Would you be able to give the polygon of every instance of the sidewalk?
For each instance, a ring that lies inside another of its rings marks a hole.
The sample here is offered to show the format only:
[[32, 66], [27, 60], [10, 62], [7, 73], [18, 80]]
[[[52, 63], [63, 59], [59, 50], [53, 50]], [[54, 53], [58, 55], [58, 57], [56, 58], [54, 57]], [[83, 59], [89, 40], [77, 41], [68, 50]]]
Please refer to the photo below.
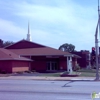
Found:
[[6, 77], [0, 77], [0, 79], [9, 79], [13, 80], [11, 79], [16, 80], [16, 79], [19, 80], [40, 80], [53, 81], [72, 81], [70, 80], [77, 81], [94, 81], [95, 77], [52, 77], [38, 76], [10, 76]]

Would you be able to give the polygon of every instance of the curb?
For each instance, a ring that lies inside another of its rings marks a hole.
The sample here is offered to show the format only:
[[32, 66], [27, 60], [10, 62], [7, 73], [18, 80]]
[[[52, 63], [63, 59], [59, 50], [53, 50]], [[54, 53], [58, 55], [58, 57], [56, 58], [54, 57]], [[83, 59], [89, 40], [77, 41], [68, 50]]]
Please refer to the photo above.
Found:
[[41, 80], [48, 81], [95, 81], [95, 78], [93, 77], [86, 77], [88, 78], [84, 77], [50, 77], [36, 76], [9, 76], [7, 77], [0, 77], [1, 81], [3, 78], [3, 80], [7, 79], [8, 81], [8, 79], [15, 80], [36, 80], [43, 81]]

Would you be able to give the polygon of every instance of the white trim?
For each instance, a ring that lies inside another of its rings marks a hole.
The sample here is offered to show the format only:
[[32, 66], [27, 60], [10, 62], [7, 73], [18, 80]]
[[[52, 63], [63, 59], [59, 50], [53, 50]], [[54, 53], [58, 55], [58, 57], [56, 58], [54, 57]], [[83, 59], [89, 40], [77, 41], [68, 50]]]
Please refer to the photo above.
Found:
[[[41, 54], [41, 55], [33, 55], [33, 54], [19, 54], [14, 52], [16, 54], [21, 56], [64, 56], [64, 57], [70, 57], [69, 55], [67, 55], [66, 56], [61, 54], [61, 55], [43, 55]], [[13, 51], [12, 51], [13, 52]]]
[[63, 56], [65, 57], [74, 57], [74, 55], [72, 54], [68, 55], [70, 54], [66, 55]]
[[59, 56], [46, 56], [46, 58], [59, 58]]

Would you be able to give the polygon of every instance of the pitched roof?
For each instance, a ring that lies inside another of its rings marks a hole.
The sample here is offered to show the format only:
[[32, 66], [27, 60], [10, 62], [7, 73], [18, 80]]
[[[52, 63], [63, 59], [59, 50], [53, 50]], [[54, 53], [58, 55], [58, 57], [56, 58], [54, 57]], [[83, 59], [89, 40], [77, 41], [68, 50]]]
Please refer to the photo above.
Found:
[[70, 53], [61, 51], [53, 48], [47, 47], [44, 48], [45, 47], [40, 48], [35, 48], [21, 49], [11, 49], [9, 50], [17, 54], [22, 55], [27, 55], [40, 56], [49, 56], [50, 55], [59, 56], [64, 55], [69, 56], [73, 55]]
[[2, 48], [0, 48], [0, 60], [18, 60], [31, 61], [31, 60], [24, 57], [20, 57], [20, 56], [6, 49]]
[[[50, 47], [39, 44], [34, 42], [29, 41], [22, 39], [24, 40], [21, 40], [9, 46], [8, 46], [4, 48], [8, 49], [13, 52], [19, 55], [32, 55], [30, 56], [34, 55], [32, 56], [38, 56], [43, 55], [41, 56], [53, 55], [57, 56], [57, 55], [61, 56], [59, 55], [70, 56], [76, 56], [74, 55], [70, 53], [61, 51]], [[78, 56], [75, 57], [79, 58], [78, 57]]]
[[17, 42], [6, 47], [4, 48], [7, 49], [19, 49], [32, 48], [37, 48], [46, 47], [46, 46], [33, 42], [26, 40], [22, 39], [24, 40], [21, 40]]

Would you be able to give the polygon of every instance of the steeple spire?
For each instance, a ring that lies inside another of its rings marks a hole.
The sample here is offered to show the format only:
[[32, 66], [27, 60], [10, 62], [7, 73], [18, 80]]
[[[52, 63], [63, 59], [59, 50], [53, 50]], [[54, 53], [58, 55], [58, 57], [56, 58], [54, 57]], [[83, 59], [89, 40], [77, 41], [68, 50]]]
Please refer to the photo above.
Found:
[[30, 28], [29, 21], [28, 23], [28, 30], [27, 39], [28, 41], [32, 41], [31, 37]]

